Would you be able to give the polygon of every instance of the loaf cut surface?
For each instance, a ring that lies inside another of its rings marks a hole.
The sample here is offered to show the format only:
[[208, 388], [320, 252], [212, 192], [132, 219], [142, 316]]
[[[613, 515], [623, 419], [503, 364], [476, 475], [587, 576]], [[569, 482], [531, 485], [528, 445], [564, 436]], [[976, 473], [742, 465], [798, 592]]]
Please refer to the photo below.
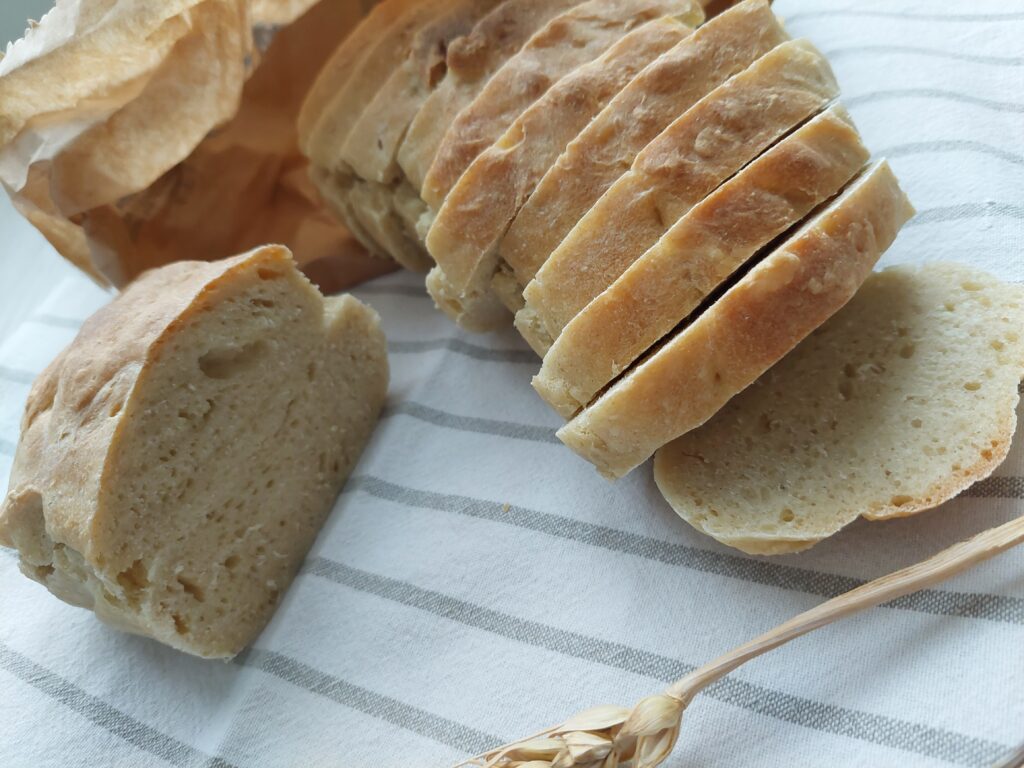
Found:
[[654, 477], [666, 499], [685, 521], [722, 542], [752, 554], [777, 554], [800, 551], [831, 535], [860, 516], [877, 519], [906, 516], [937, 506], [992, 472], [1005, 457], [1015, 430], [1019, 383], [1024, 375], [1024, 287], [1004, 283], [964, 265], [935, 263], [919, 267], [894, 267], [871, 276], [851, 302], [706, 424], [657, 451]]
[[690, 315], [719, 286], [773, 240], [835, 194], [867, 163], [869, 155], [845, 109], [837, 105], [814, 118], [759, 157], [686, 214], [653, 246], [568, 323], [546, 355], [540, 373], [532, 380], [535, 390], [564, 417], [569, 418], [648, 349]]
[[375, 313], [349, 296], [325, 299], [296, 269], [286, 248], [271, 246], [216, 263], [179, 262], [147, 274], [86, 322], [75, 341], [38, 377], [29, 396], [7, 497], [0, 508], [0, 543], [18, 549], [22, 571], [67, 602], [92, 609], [103, 621], [203, 657], [233, 657], [264, 627], [297, 570], [374, 427], [387, 387], [386, 345]]
[[846, 303], [851, 298], [914, 211], [885, 161], [871, 166], [840, 195], [745, 273], [689, 322], [637, 364], [557, 433], [558, 437], [607, 476], [620, 477], [652, 456], [657, 449], [705, 422]]

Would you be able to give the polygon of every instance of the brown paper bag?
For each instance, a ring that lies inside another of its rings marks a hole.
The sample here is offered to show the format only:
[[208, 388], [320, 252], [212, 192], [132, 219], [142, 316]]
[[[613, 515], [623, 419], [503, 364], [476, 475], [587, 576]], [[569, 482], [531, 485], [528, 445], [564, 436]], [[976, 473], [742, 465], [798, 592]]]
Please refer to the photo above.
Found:
[[321, 208], [297, 145], [295, 123], [301, 102], [321, 65], [365, 11], [362, 0], [262, 0], [172, 0], [160, 4], [139, 0], [71, 0], [61, 3], [12, 47], [0, 65], [0, 178], [19, 209], [63, 255], [105, 285], [123, 286], [143, 270], [179, 259], [217, 259], [270, 241], [289, 245], [306, 272], [331, 292], [393, 269], [394, 265], [368, 255], [349, 233]]

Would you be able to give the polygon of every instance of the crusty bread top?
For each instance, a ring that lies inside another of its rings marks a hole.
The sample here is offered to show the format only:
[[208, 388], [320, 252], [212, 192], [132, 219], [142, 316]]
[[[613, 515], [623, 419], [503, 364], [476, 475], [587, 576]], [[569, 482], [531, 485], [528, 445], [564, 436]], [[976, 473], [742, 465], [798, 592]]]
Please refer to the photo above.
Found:
[[646, 65], [689, 33], [691, 28], [672, 16], [639, 25], [607, 49], [602, 55], [567, 74], [521, 114], [495, 143], [477, 156], [452, 188], [433, 222], [426, 239], [427, 248], [456, 292], [478, 294], [486, 291], [497, 265], [497, 246], [522, 203], [531, 195], [534, 185], [565, 147], [602, 107]]
[[538, 271], [523, 293], [528, 307], [533, 308], [553, 338], [582, 309], [664, 234], [666, 230], [716, 187], [778, 139], [837, 95], [839, 89], [827, 60], [808, 41], [798, 40], [782, 43], [696, 103], [638, 154], [630, 170], [618, 179], [576, 225]]
[[870, 276], [851, 302], [705, 425], [658, 450], [654, 466], [656, 483], [674, 509], [689, 523], [722, 542], [756, 555], [800, 551], [831, 535], [861, 515], [873, 519], [906, 516], [938, 505], [993, 471], [1004, 460], [1015, 430], [1018, 384], [1024, 375], [1024, 290], [963, 265], [934, 263], [919, 267], [895, 267]]
[[845, 109], [837, 105], [808, 122], [748, 165], [679, 220], [665, 235], [567, 324], [546, 355], [541, 371], [533, 380], [534, 388], [567, 419], [584, 406], [606, 385], [695, 310], [722, 283], [766, 245], [835, 194], [868, 163], [869, 155]]
[[471, 103], [492, 74], [509, 58], [517, 52], [533, 33], [554, 16], [577, 4], [581, 0], [506, 0], [479, 20], [470, 33], [451, 41], [446, 53], [444, 78], [423, 104], [410, 125], [398, 152], [398, 161], [407, 178], [418, 193], [448, 127], [462, 109]]
[[696, 2], [688, 0], [589, 0], [552, 19], [526, 42], [521, 50], [501, 67], [488, 82], [473, 102], [462, 110], [447, 130], [422, 187], [421, 194], [432, 210], [437, 211], [448, 192], [475, 157], [497, 139], [523, 110], [535, 101], [556, 81], [581, 64], [593, 60], [617, 40], [624, 32], [645, 21], [675, 13], [694, 27], [702, 20], [703, 14]]
[[410, 124], [431, 91], [445, 76], [446, 49], [453, 40], [469, 31], [478, 18], [501, 0], [445, 0], [437, 9], [436, 14], [419, 28], [413, 37], [408, 51], [354, 124], [341, 150], [341, 157], [355, 175], [370, 181], [389, 183], [397, 181], [401, 172], [397, 162], [398, 148]]
[[710, 21], [651, 64], [624, 88], [567, 147], [546, 173], [513, 222], [500, 247], [501, 258], [512, 267], [522, 286], [527, 284], [555, 248], [611, 184], [632, 164], [637, 154], [681, 114], [718, 85], [788, 38], [765, 0], [747, 0], [734, 9]]
[[913, 211], [887, 163], [876, 163], [824, 209], [744, 275], [687, 326], [664, 342], [558, 432], [559, 438], [609, 477], [621, 477], [651, 456], [659, 447], [701, 425], [851, 298]]

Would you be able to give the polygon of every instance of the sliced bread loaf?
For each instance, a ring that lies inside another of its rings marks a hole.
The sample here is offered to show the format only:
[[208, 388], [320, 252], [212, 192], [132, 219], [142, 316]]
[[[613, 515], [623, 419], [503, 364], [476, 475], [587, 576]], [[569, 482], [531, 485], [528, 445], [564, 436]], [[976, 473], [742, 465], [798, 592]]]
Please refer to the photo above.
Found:
[[430, 209], [436, 212], [455, 183], [477, 155], [496, 141], [522, 112], [547, 91], [550, 86], [577, 67], [598, 57], [628, 31], [638, 24], [671, 14], [678, 14], [694, 27], [704, 19], [699, 4], [686, 0], [589, 0], [556, 16], [534, 34], [490, 79], [474, 100], [460, 112], [448, 128], [424, 181], [421, 194]]
[[598, 392], [699, 307], [708, 296], [761, 249], [839, 191], [867, 162], [870, 157], [845, 109], [837, 105], [811, 120], [751, 163], [686, 214], [664, 236], [567, 324], [548, 352], [532, 386], [566, 419], [588, 404]]
[[937, 506], [993, 471], [1005, 457], [1015, 430], [1018, 384], [1024, 375], [1024, 287], [1004, 284], [963, 264], [930, 264], [919, 268], [898, 266], [870, 276], [851, 302], [706, 424], [657, 451], [654, 477], [666, 499], [685, 521], [722, 542], [752, 554], [778, 554], [802, 550], [831, 535], [861, 515], [873, 520], [904, 516]]
[[648, 22], [627, 33], [600, 56], [563, 77], [533, 104], [523, 111], [501, 137], [472, 161], [445, 199], [427, 235], [426, 246], [451, 289], [447, 292], [471, 303], [488, 294], [498, 260], [497, 247], [523, 202], [528, 199], [535, 185], [567, 145], [603, 106], [647, 65], [691, 32], [691, 27], [671, 16]]
[[748, 0], [704, 25], [646, 68], [601, 111], [550, 167], [516, 217], [500, 246], [500, 257], [510, 266], [521, 285], [526, 285], [567, 234], [616, 179], [631, 166], [637, 154], [702, 97], [787, 38], [766, 0]]
[[452, 41], [447, 50], [445, 64], [445, 77], [423, 104], [411, 123], [399, 150], [398, 161], [410, 183], [418, 193], [448, 127], [459, 113], [474, 100], [494, 72], [520, 49], [533, 34], [553, 17], [578, 4], [582, 0], [506, 0], [479, 20], [470, 33]]
[[838, 88], [827, 60], [806, 40], [783, 43], [689, 109], [637, 156], [630, 171], [617, 180], [553, 252], [524, 291], [527, 312], [536, 312], [552, 338], [582, 309], [652, 245], [683, 215], [768, 146], [838, 95]]
[[704, 423], [734, 396], [748, 386], [851, 298], [913, 211], [887, 163], [880, 162], [861, 175], [844, 192], [735, 282], [690, 322], [629, 371], [557, 433], [559, 438], [609, 477], [620, 477], [650, 457], [658, 448]]
[[374, 427], [387, 387], [386, 345], [375, 313], [350, 297], [324, 299], [296, 269], [286, 249], [274, 245], [216, 263], [179, 262], [143, 276], [85, 324], [75, 341], [39, 376], [30, 393], [7, 496], [0, 510], [0, 543], [18, 549], [23, 572], [69, 603], [86, 607], [111, 624], [204, 657], [231, 657], [251, 642], [272, 615]]

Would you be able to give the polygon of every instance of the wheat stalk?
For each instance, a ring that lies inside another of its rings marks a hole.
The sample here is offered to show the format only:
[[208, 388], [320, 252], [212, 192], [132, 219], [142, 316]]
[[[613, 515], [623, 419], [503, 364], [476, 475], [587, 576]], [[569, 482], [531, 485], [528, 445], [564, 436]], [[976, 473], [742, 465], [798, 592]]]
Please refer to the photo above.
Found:
[[828, 601], [798, 616], [676, 681], [665, 692], [641, 700], [632, 709], [615, 706], [601, 706], [581, 712], [561, 724], [526, 739], [461, 762], [454, 768], [653, 768], [661, 764], [673, 750], [679, 735], [684, 710], [700, 691], [748, 661], [809, 632], [863, 610], [937, 584], [1019, 544], [1024, 543], [1024, 516], [989, 530], [945, 550], [924, 561], [875, 580]]

